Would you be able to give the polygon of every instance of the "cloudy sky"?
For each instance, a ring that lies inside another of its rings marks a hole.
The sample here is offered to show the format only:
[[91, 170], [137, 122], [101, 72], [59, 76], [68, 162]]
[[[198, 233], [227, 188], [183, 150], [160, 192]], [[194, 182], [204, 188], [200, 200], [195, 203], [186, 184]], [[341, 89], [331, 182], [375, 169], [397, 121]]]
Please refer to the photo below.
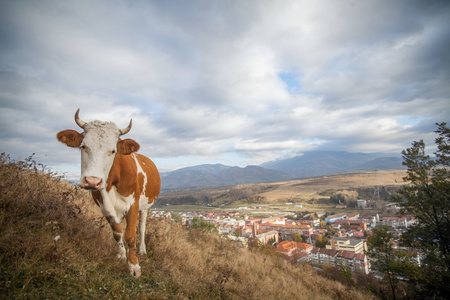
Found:
[[423, 139], [431, 146], [434, 140], [435, 122], [450, 122], [450, 1], [394, 1], [390, 0], [338, 1], [265, 1], [219, 0], [189, 1], [101, 0], [53, 1], [0, 0], [0, 150], [20, 160], [35, 152], [37, 160], [60, 172], [79, 172], [80, 153], [56, 141], [55, 134], [62, 129], [79, 129], [72, 119], [78, 107], [83, 120], [113, 121], [120, 127], [126, 127], [132, 117], [133, 129], [126, 136], [140, 142], [140, 152], [152, 158], [162, 171], [206, 163], [244, 166], [296, 155], [309, 150], [342, 150], [352, 152], [388, 152], [399, 153], [415, 140]]

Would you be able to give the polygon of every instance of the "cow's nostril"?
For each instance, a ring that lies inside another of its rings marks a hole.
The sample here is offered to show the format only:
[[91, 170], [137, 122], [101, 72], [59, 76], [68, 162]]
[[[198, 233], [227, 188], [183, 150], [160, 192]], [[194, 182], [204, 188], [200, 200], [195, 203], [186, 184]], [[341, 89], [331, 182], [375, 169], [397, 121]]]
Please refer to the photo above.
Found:
[[89, 177], [84, 177], [83, 180], [84, 188], [91, 189], [98, 189], [102, 186], [103, 180], [100, 178], [91, 176]]

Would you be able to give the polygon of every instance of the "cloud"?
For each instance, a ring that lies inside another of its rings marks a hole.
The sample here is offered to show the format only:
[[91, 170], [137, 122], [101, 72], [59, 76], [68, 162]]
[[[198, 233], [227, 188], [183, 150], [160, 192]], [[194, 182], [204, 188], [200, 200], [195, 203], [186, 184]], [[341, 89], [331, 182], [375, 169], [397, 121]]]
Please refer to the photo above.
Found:
[[240, 165], [259, 163], [313, 149], [398, 152], [409, 146], [411, 141], [423, 138], [433, 144], [434, 122], [449, 121], [450, 65], [447, 51], [450, 43], [448, 22], [450, 6], [446, 1], [339, 1], [291, 1], [253, 2], [231, 1], [63, 1], [4, 1], [0, 10], [0, 130], [1, 150], [23, 158], [36, 151], [45, 162], [59, 169], [66, 167], [72, 172], [79, 159], [78, 153], [55, 142], [55, 132], [68, 128], [79, 130], [72, 119], [76, 109], [81, 107], [81, 117], [87, 121], [98, 119], [116, 122], [119, 127], [124, 127], [133, 118], [133, 130], [127, 135], [141, 143], [141, 152], [150, 155], [162, 169], [214, 161]]

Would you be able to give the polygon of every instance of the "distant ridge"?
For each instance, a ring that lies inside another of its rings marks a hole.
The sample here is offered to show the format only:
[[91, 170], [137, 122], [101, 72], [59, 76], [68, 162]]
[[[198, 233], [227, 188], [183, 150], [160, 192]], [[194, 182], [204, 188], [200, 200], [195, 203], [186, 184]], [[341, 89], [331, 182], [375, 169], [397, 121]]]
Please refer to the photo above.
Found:
[[312, 151], [303, 153], [303, 155], [296, 156], [292, 158], [268, 162], [261, 165], [263, 167], [284, 172], [296, 178], [301, 178], [325, 175], [332, 173], [337, 173], [351, 171], [387, 170], [390, 169], [404, 169], [401, 158], [382, 153], [351, 153], [343, 151]]
[[207, 188], [259, 182], [278, 181], [286, 180], [296, 178], [301, 178], [326, 175], [334, 173], [353, 171], [387, 170], [392, 169], [405, 169], [399, 156], [381, 153], [352, 153], [341, 151], [311, 151], [295, 157], [268, 162], [258, 166], [248, 166], [244, 168], [228, 166], [220, 164], [208, 164], [184, 168], [161, 174], [162, 184], [162, 190], [169, 190]]
[[162, 186], [162, 190], [183, 189], [188, 189], [214, 187], [225, 186], [230, 186], [239, 184], [259, 182], [270, 181], [277, 181], [289, 179], [291, 176], [280, 171], [272, 170], [257, 166], [248, 166], [244, 168], [227, 166], [220, 164], [208, 164], [184, 168], [170, 172], [161, 174]]

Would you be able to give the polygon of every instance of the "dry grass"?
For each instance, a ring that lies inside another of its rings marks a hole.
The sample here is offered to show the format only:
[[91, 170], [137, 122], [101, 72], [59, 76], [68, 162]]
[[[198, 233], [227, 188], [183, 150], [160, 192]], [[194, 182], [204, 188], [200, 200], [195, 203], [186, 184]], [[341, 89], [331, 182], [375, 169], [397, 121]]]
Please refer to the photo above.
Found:
[[163, 287], [170, 291], [175, 298], [184, 299], [192, 298], [197, 299], [360, 299], [370, 299], [371, 297], [337, 282], [326, 279], [320, 276], [309, 265], [292, 265], [287, 263], [279, 257], [253, 250], [244, 249], [235, 244], [216, 235], [210, 235], [197, 230], [186, 230], [175, 224], [171, 225], [160, 220], [153, 219], [150, 223], [149, 235], [150, 239], [150, 248], [149, 257], [152, 261], [149, 265], [151, 277], [164, 279]]
[[273, 189], [260, 195], [266, 198], [268, 203], [272, 203], [290, 201], [295, 201], [300, 203], [312, 199], [318, 199], [325, 198], [319, 194], [327, 190], [353, 189], [366, 187], [383, 186], [399, 186], [404, 184], [402, 178], [406, 175], [405, 171], [397, 170], [391, 170], [389, 171], [375, 171], [343, 173], [333, 175], [302, 179], [295, 180], [277, 183]]
[[150, 219], [147, 232], [148, 255], [141, 258], [143, 276], [138, 279], [129, 276], [125, 262], [115, 260], [115, 247], [109, 227], [102, 219], [89, 195], [41, 170], [31, 159], [24, 163], [10, 162], [6, 155], [2, 155], [0, 165], [0, 295], [4, 298], [48, 299], [83, 298], [107, 299], [112, 298], [129, 299], [133, 298], [154, 299], [367, 299], [371, 296], [337, 282], [320, 276], [308, 266], [295, 266], [284, 262], [278, 257], [266, 254], [258, 250], [247, 250], [217, 236], [197, 230], [187, 230], [178, 225], [159, 219]]

